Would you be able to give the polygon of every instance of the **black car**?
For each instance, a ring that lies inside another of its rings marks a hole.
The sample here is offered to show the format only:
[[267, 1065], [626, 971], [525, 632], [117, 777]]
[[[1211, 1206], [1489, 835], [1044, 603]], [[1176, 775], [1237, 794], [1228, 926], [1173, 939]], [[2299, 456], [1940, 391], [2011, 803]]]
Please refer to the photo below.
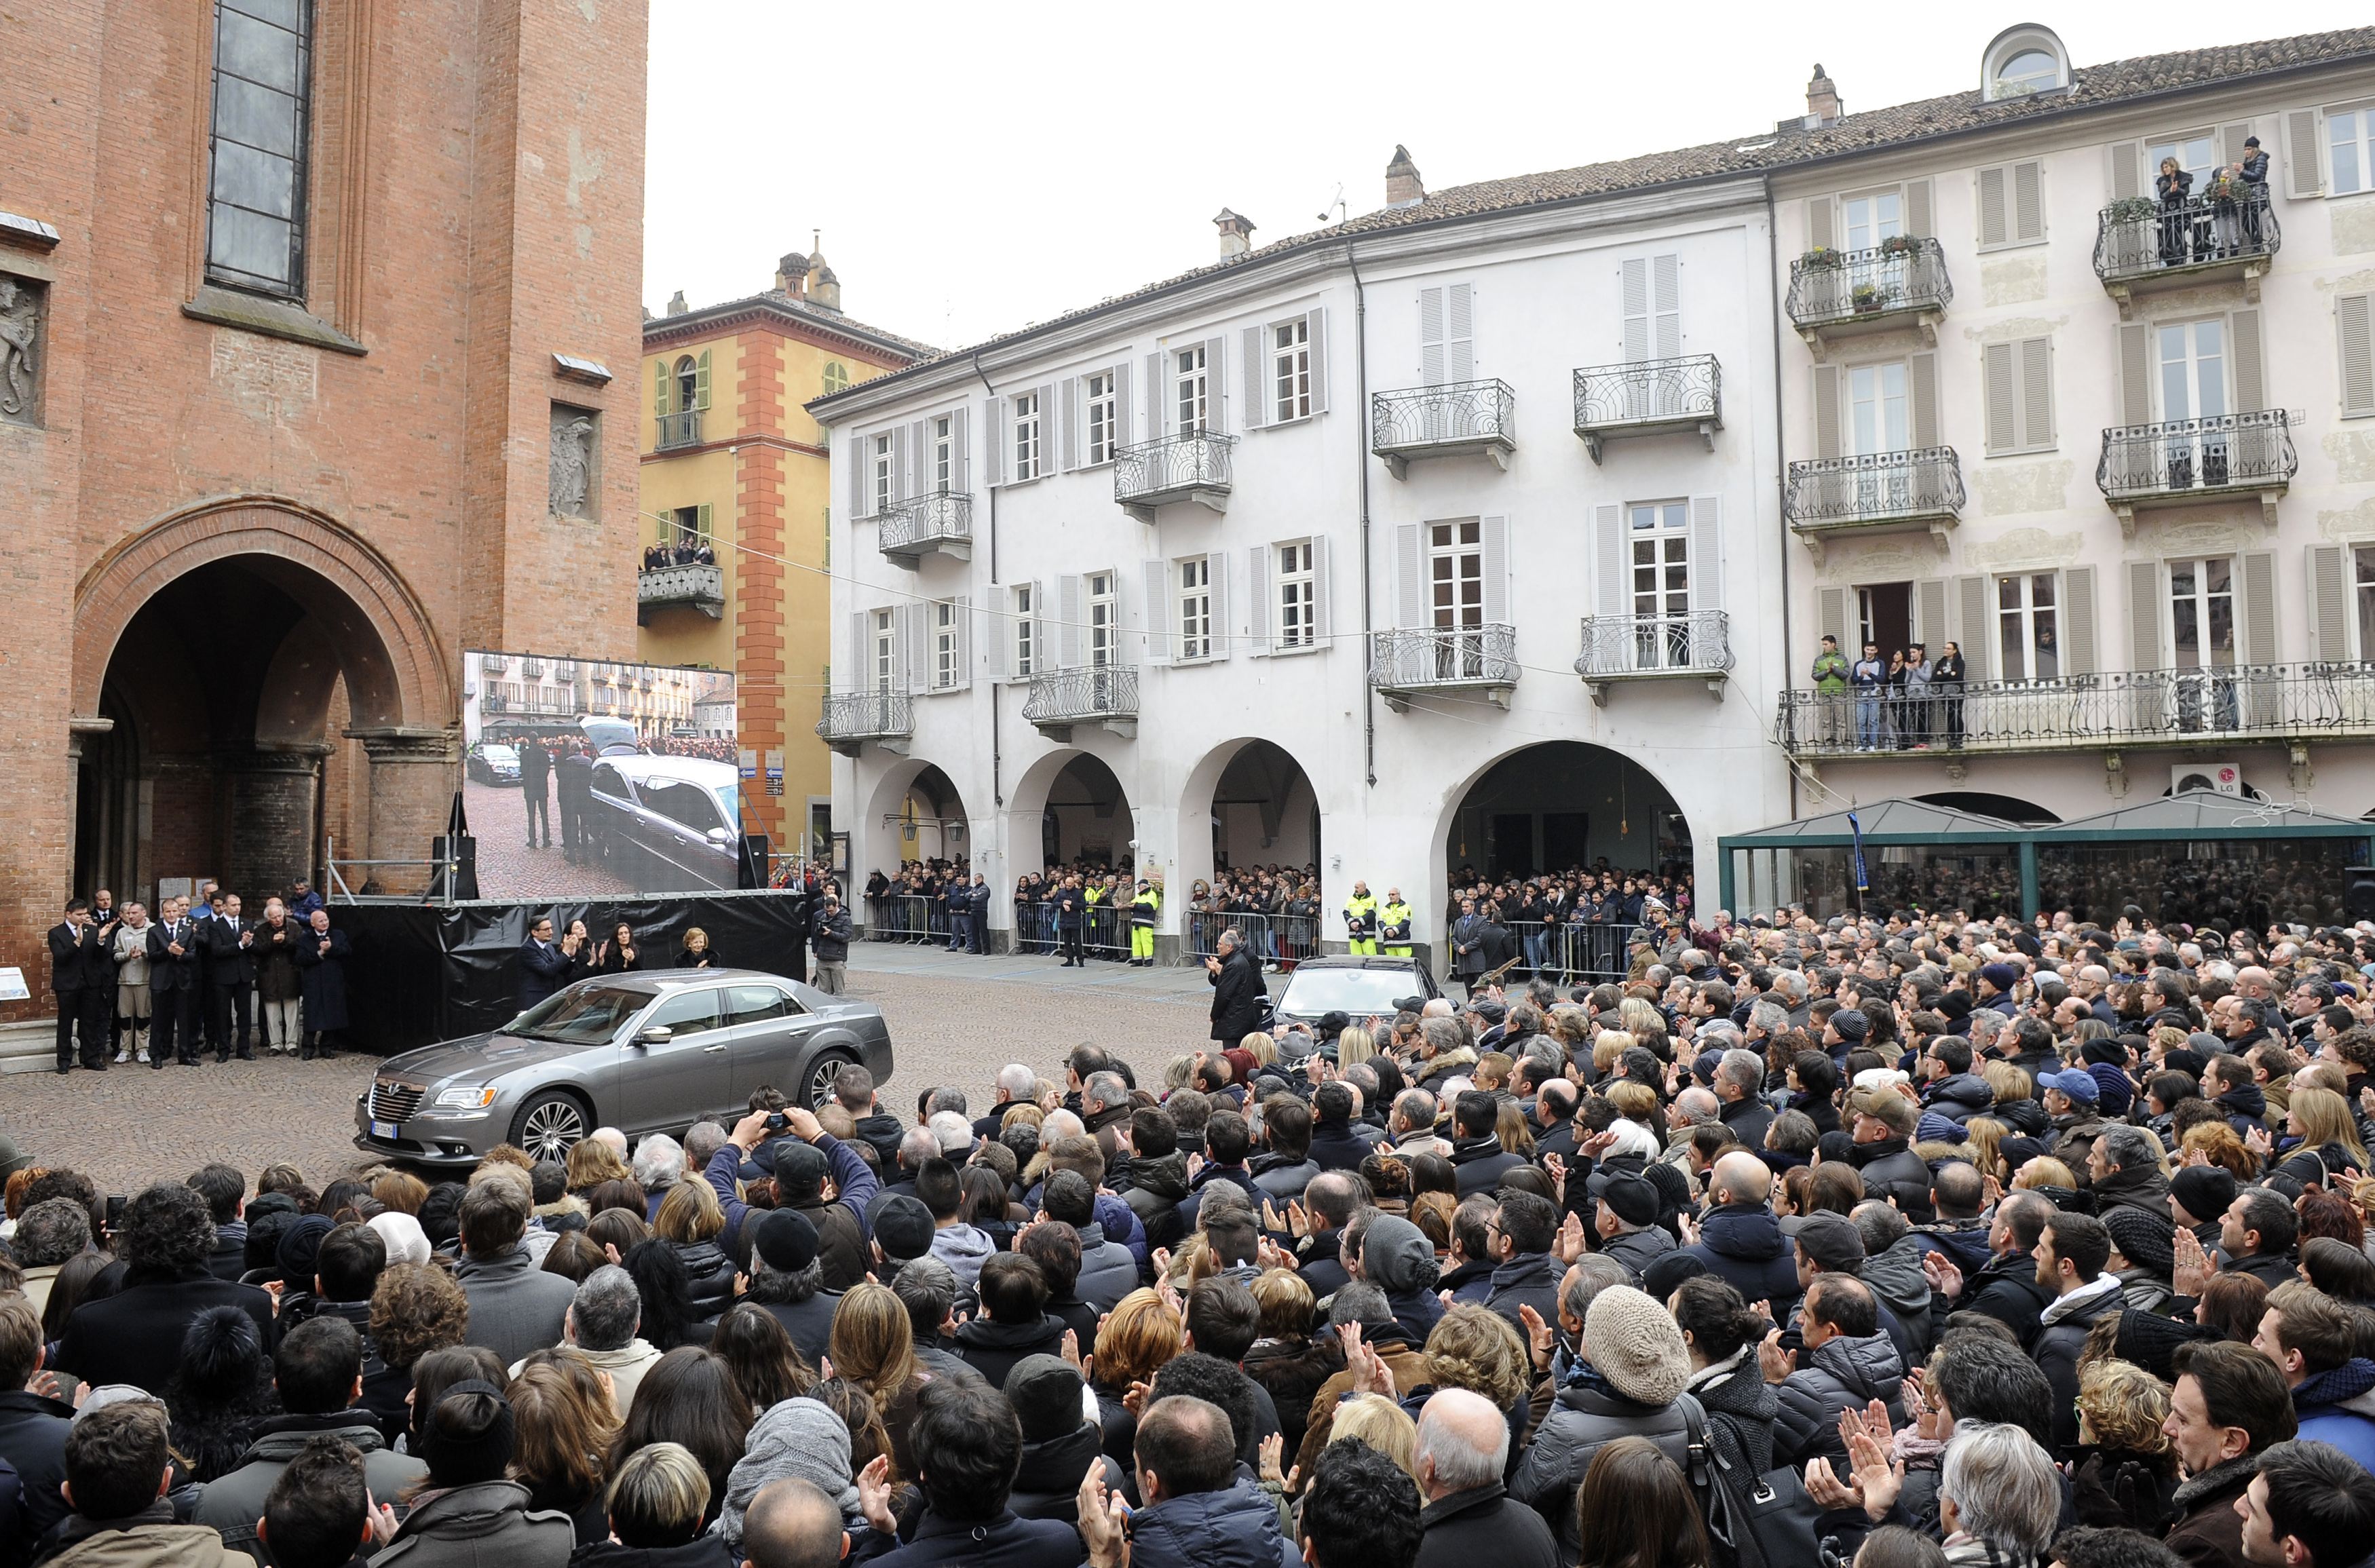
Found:
[[1303, 960], [1271, 1004], [1276, 1027], [1314, 1026], [1329, 1012], [1341, 1012], [1357, 1024], [1372, 1015], [1390, 1020], [1397, 1010], [1397, 1003], [1409, 998], [1431, 999], [1442, 994], [1424, 963], [1414, 958], [1363, 955], [1330, 955]]

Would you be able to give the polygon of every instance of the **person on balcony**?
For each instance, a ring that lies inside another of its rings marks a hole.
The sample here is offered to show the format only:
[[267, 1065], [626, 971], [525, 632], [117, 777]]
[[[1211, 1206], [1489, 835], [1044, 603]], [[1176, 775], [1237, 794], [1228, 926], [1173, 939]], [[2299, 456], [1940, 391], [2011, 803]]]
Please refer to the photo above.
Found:
[[1949, 749], [1960, 749], [1964, 743], [1964, 713], [1963, 694], [1967, 678], [1967, 662], [1956, 643], [1950, 641], [1944, 643], [1942, 654], [1931, 667], [1931, 688]]
[[1820, 737], [1826, 743], [1835, 744], [1841, 738], [1850, 668], [1835, 635], [1826, 634], [1821, 638], [1821, 648], [1810, 672], [1819, 713]]
[[2247, 136], [2244, 145], [2244, 157], [2235, 167], [2235, 173], [2244, 189], [2239, 214], [2243, 246], [2247, 253], [2257, 253], [2264, 248], [2263, 234], [2263, 214], [2267, 203], [2267, 180], [2270, 161], [2256, 136]]
[[1932, 729], [1931, 690], [1933, 675], [1924, 643], [1911, 643], [1904, 654], [1902, 676], [1904, 700], [1897, 749], [1928, 749]]
[[2162, 212], [2159, 238], [2159, 260], [2164, 266], [2180, 265], [2187, 260], [2186, 223], [2183, 210], [2190, 201], [2192, 177], [2173, 156], [2163, 158], [2156, 184]]
[[1881, 745], [1883, 734], [1883, 703], [1888, 680], [1888, 666], [1882, 660], [1877, 642], [1865, 641], [1861, 656], [1850, 667], [1848, 680], [1854, 693], [1858, 750], [1873, 750]]

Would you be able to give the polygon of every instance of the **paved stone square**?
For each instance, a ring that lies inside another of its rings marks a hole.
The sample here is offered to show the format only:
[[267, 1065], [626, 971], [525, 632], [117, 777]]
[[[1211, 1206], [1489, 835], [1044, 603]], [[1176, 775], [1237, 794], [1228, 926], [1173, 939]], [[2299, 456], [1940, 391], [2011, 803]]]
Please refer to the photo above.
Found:
[[[852, 953], [848, 992], [883, 1007], [898, 1062], [884, 1100], [910, 1118], [918, 1091], [943, 1082], [964, 1088], [977, 1111], [989, 1103], [994, 1071], [1007, 1061], [1023, 1060], [1054, 1078], [1070, 1047], [1092, 1039], [1129, 1061], [1142, 1081], [1157, 1080], [1173, 1055], [1206, 1047], [1210, 991], [1200, 968], [1136, 970], [1112, 963], [1065, 971], [1055, 958], [951, 955], [925, 948], [859, 944]], [[347, 1055], [309, 1064], [287, 1057], [157, 1071], [127, 1064], [100, 1073], [18, 1073], [0, 1079], [0, 1126], [42, 1164], [65, 1164], [90, 1172], [105, 1192], [130, 1192], [155, 1179], [180, 1179], [211, 1159], [228, 1161], [251, 1175], [276, 1160], [292, 1161], [318, 1184], [357, 1167], [360, 1157], [351, 1145], [354, 1100], [367, 1089], [377, 1058]]]

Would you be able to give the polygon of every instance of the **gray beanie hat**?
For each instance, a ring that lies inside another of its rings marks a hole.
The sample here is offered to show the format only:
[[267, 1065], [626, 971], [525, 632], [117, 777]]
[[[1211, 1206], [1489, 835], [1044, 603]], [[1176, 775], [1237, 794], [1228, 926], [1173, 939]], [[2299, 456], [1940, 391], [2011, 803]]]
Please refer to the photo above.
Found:
[[850, 1435], [841, 1418], [819, 1400], [799, 1397], [781, 1401], [762, 1414], [747, 1433], [745, 1455], [731, 1468], [721, 1515], [712, 1529], [738, 1559], [742, 1550], [741, 1531], [746, 1510], [761, 1490], [776, 1480], [791, 1476], [809, 1480], [838, 1503], [845, 1522], [859, 1521], [863, 1516], [852, 1474]]
[[1670, 1405], [1684, 1391], [1691, 1372], [1686, 1344], [1672, 1315], [1660, 1303], [1637, 1289], [1616, 1285], [1601, 1291], [1592, 1302], [1585, 1318], [1584, 1350], [1589, 1361], [1618, 1393], [1638, 1403], [1660, 1408]]
[[1363, 1272], [1390, 1296], [1435, 1289], [1439, 1274], [1434, 1247], [1422, 1232], [1408, 1220], [1386, 1214], [1373, 1220], [1365, 1232], [1362, 1255]]

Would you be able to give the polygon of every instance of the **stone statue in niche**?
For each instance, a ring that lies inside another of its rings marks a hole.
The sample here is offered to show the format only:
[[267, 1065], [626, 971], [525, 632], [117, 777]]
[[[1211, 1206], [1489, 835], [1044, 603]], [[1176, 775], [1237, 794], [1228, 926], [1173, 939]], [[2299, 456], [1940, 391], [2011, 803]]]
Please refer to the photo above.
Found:
[[583, 517], [588, 515], [594, 420], [590, 415], [565, 408], [556, 408], [551, 433], [549, 502], [551, 515], [561, 517]]
[[36, 289], [18, 278], [0, 274], [0, 414], [9, 418], [29, 419], [33, 416], [41, 298]]

